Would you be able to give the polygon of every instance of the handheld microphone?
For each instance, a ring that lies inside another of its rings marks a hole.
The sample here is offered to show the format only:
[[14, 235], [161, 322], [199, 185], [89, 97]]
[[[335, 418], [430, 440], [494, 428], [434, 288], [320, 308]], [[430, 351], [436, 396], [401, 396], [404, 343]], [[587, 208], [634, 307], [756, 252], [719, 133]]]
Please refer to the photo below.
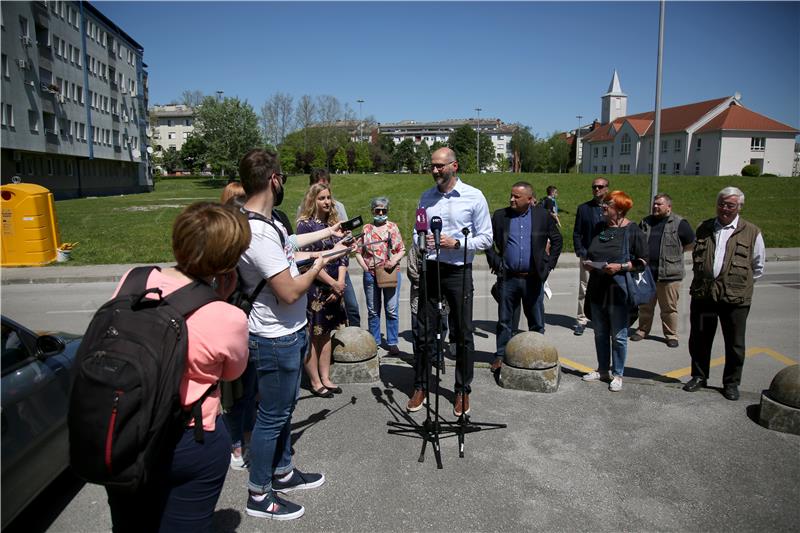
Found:
[[416, 216], [415, 231], [419, 234], [423, 234], [427, 232], [429, 228], [426, 209], [421, 207], [416, 210]]
[[434, 236], [435, 246], [438, 251], [440, 247], [440, 236], [442, 228], [443, 223], [441, 217], [435, 216], [431, 218], [430, 224], [430, 228]]

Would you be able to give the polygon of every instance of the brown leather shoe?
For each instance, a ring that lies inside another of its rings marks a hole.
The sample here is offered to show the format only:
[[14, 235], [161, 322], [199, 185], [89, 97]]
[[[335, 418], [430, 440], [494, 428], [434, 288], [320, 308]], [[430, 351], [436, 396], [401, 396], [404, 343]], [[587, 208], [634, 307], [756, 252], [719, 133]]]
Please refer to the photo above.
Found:
[[503, 358], [498, 356], [495, 359], [491, 364], [491, 368], [492, 372], [495, 372], [501, 369], [502, 367]]
[[416, 389], [407, 404], [407, 410], [410, 412], [415, 412], [421, 409], [426, 402], [425, 393], [422, 389]]
[[456, 393], [453, 411], [455, 416], [460, 417], [463, 411], [464, 414], [469, 414], [470, 411], [469, 394], [464, 394], [460, 393]]

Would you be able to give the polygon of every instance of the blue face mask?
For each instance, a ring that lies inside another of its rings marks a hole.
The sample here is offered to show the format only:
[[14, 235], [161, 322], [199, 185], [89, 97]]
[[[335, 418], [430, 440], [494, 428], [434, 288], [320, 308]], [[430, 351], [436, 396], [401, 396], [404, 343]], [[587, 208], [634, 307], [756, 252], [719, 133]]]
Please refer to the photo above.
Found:
[[388, 219], [388, 215], [377, 215], [373, 217], [373, 221], [377, 224], [381, 224], [385, 223]]

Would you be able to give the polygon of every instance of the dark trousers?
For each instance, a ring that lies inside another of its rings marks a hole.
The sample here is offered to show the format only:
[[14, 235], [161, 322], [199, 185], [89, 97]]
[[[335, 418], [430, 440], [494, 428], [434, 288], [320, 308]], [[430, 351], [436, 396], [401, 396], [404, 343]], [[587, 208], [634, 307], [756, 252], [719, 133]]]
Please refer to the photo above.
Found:
[[230, 461], [231, 440], [221, 416], [216, 419], [216, 431], [204, 433], [204, 443], [195, 442], [193, 428], [184, 432], [174, 451], [171, 463], [167, 468], [165, 474], [146, 487], [133, 494], [107, 489], [108, 498], [114, 532], [174, 532], [201, 533], [210, 531], [215, 508], [223, 487]]
[[360, 327], [360, 315], [358, 301], [348, 272], [345, 277], [345, 289], [344, 296], [346, 312], [349, 326]]
[[545, 330], [543, 297], [544, 299], [543, 283], [536, 275], [524, 277], [505, 276], [499, 277], [499, 293], [498, 320], [496, 334], [496, 355], [503, 358], [505, 354], [505, 347], [513, 335], [515, 325], [514, 320], [515, 315], [518, 321], [520, 302], [527, 321], [529, 330], [543, 334]]
[[690, 322], [691, 328], [689, 340], [689, 350], [691, 357], [691, 373], [694, 378], [709, 379], [711, 352], [718, 321], [721, 325], [725, 346], [725, 363], [722, 384], [726, 385], [731, 384], [739, 386], [745, 358], [746, 321], [750, 310], [750, 306], [735, 305], [707, 300], [692, 298], [690, 306]]
[[[439, 327], [441, 315], [438, 299], [440, 286], [442, 299], [446, 299], [449, 304], [451, 332], [457, 343], [455, 383], [455, 391], [470, 393], [474, 369], [474, 345], [472, 317], [473, 305], [472, 265], [457, 266], [440, 263], [440, 284], [437, 284], [436, 263], [429, 260], [427, 264], [427, 276], [425, 309], [420, 311], [424, 316], [425, 333], [421, 341], [421, 349], [415, 357], [415, 389], [426, 389], [426, 362], [423, 354], [430, 356], [437, 353], [437, 334], [442, 335], [442, 343], [446, 342], [443, 329]], [[459, 342], [463, 335], [464, 343]]]

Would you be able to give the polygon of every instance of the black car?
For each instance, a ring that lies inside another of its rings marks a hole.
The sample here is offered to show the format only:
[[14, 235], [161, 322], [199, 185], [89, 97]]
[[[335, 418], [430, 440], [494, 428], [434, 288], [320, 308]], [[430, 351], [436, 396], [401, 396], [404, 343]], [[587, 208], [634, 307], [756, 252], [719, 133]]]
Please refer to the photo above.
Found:
[[3, 315], [2, 320], [2, 389], [2, 440], [0, 449], [2, 457], [2, 528], [6, 527], [21, 511], [69, 465], [67, 416], [72, 369], [81, 337], [62, 333], [37, 334]]

